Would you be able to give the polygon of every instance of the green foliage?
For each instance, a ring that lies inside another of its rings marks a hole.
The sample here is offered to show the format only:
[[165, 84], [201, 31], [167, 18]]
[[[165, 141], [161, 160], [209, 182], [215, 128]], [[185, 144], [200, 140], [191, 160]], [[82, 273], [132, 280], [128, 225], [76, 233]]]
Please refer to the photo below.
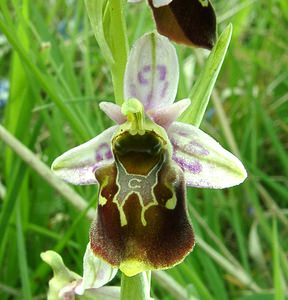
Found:
[[[207, 190], [189, 189], [188, 194], [190, 214], [197, 238], [197, 243], [193, 252], [184, 262], [167, 273], [191, 299], [229, 299], [246, 300], [287, 298], [288, 274], [288, 237], [287, 232], [288, 224], [287, 209], [288, 199], [287, 178], [288, 168], [287, 145], [288, 118], [287, 89], [288, 85], [287, 28], [287, 4], [285, 0], [255, 1], [218, 0], [214, 4], [219, 20], [219, 33], [231, 22], [234, 30], [226, 57], [201, 127], [240, 158], [248, 170], [249, 178], [241, 186], [226, 190]], [[56, 1], [2, 0], [0, 4], [0, 79], [10, 79], [10, 96], [5, 106], [0, 106], [0, 122], [15, 136], [49, 166], [59, 154], [76, 145], [87, 140], [111, 125], [107, 118], [100, 112], [98, 105], [100, 100], [114, 99], [112, 83], [107, 63], [101, 53], [88, 19], [83, 1]], [[40, 253], [49, 249], [55, 249], [61, 253], [67, 266], [78, 273], [82, 274], [82, 259], [88, 240], [90, 221], [81, 213], [73, 207], [1, 141], [0, 146], [0, 299], [44, 299], [51, 273], [49, 268], [40, 260]], [[177, 46], [180, 63], [181, 77], [177, 99], [187, 97], [207, 60], [207, 51]], [[128, 34], [130, 45], [145, 32], [155, 28], [146, 3], [136, 5], [127, 4], [126, 15]], [[184, 299], [169, 290], [171, 286], [152, 274], [152, 296], [156, 299]], [[91, 205], [96, 206], [97, 190], [95, 186], [76, 187], [77, 192]], [[112, 282], [120, 285], [120, 275]]]

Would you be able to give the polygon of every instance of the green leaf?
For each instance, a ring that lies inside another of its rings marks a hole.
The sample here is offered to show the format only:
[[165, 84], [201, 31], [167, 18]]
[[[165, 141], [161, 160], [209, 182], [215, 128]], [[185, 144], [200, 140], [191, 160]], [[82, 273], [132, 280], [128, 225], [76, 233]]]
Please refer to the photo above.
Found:
[[274, 298], [273, 299], [273, 294], [267, 294], [269, 293], [265, 294], [260, 293], [258, 294], [254, 294], [246, 295], [236, 299], [237, 300], [273, 300]]
[[32, 296], [30, 284], [29, 274], [26, 249], [25, 240], [24, 234], [22, 226], [21, 211], [20, 203], [18, 200], [17, 207], [16, 221], [17, 235], [18, 257], [19, 264], [20, 278], [21, 278], [22, 288], [23, 298], [27, 300], [32, 300]]
[[103, 13], [104, 7], [107, 1], [105, 0], [85, 0], [85, 3], [87, 12], [92, 28], [93, 32], [101, 50], [102, 54], [109, 65], [113, 65], [114, 61], [113, 55], [108, 44], [105, 36], [103, 24], [104, 24], [104, 17]]
[[47, 93], [55, 103], [69, 122], [71, 126], [78, 134], [83, 140], [88, 139], [90, 135], [87, 135], [86, 127], [81, 123], [76, 115], [65, 103], [63, 97], [59, 93], [56, 82], [52, 77], [48, 75], [43, 73], [37, 66], [29, 54], [25, 49], [22, 44], [19, 40], [17, 34], [7, 26], [5, 22], [0, 18], [0, 29], [4, 34], [14, 49], [18, 54], [24, 65], [28, 67], [29, 71], [31, 72], [31, 76], [33, 76], [37, 82]]
[[202, 120], [208, 104], [213, 89], [225, 57], [231, 39], [232, 31], [232, 24], [229, 24], [220, 36], [217, 42], [209, 56], [206, 64], [198, 79], [192, 89], [190, 97], [192, 101], [191, 105], [182, 116], [180, 120], [182, 122], [189, 123], [199, 127]]
[[281, 266], [280, 260], [279, 245], [278, 233], [276, 217], [273, 220], [273, 257], [274, 285], [275, 292], [274, 299], [277, 300], [284, 300], [284, 293], [283, 280]]
[[123, 6], [123, 0], [109, 0], [110, 19], [111, 18], [109, 42], [110, 47], [113, 54], [114, 62], [111, 67], [111, 71], [114, 90], [116, 104], [121, 105], [124, 100], [124, 95], [123, 91], [124, 87], [124, 75], [127, 61], [128, 53], [128, 43], [124, 13]]

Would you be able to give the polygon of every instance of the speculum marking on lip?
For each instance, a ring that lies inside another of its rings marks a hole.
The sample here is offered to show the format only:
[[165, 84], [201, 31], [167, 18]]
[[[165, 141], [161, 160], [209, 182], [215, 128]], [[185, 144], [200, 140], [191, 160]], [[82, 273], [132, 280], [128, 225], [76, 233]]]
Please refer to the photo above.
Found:
[[118, 209], [120, 213], [121, 226], [125, 226], [127, 224], [127, 220], [123, 208], [125, 204], [128, 199], [132, 194], [136, 194], [142, 206], [141, 219], [143, 225], [146, 226], [147, 223], [145, 219], [145, 212], [149, 207], [154, 205], [158, 205], [156, 197], [154, 193], [154, 188], [158, 182], [158, 174], [160, 170], [163, 163], [163, 159], [162, 161], [158, 162], [147, 175], [131, 174], [127, 172], [125, 168], [120, 161], [116, 161], [117, 174], [116, 179], [116, 184], [118, 187], [118, 191], [114, 197], [113, 202], [117, 204]]

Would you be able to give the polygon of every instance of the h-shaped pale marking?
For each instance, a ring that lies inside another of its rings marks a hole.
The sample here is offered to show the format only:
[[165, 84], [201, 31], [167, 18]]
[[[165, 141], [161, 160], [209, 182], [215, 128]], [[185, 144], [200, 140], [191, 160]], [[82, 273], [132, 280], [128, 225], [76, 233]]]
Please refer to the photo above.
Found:
[[115, 160], [117, 170], [116, 183], [118, 187], [118, 191], [113, 198], [113, 202], [117, 204], [120, 215], [121, 226], [127, 225], [127, 219], [124, 212], [123, 208], [127, 199], [134, 193], [138, 196], [142, 208], [141, 213], [141, 221], [144, 227], [148, 224], [145, 219], [145, 211], [150, 207], [158, 204], [156, 197], [154, 193], [154, 188], [158, 182], [158, 174], [163, 164], [164, 160], [162, 157], [162, 160], [155, 165], [150, 171], [147, 175], [132, 174], [127, 172], [125, 168], [119, 160]]

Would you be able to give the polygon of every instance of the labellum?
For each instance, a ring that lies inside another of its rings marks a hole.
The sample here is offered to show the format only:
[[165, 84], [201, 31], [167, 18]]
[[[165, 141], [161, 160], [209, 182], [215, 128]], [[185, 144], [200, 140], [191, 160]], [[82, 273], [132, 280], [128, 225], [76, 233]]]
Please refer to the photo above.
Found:
[[123, 124], [115, 134], [112, 140], [112, 149], [115, 161], [109, 165], [97, 169], [95, 176], [100, 185], [98, 215], [91, 228], [90, 235], [91, 248], [95, 255], [105, 260], [113, 266], [117, 267], [127, 275], [132, 276], [140, 272], [152, 269], [162, 269], [170, 267], [182, 261], [185, 256], [192, 250], [194, 243], [194, 235], [187, 215], [184, 175], [182, 171], [172, 159], [171, 154], [171, 145], [164, 130], [150, 120], [145, 120], [143, 128], [138, 128], [138, 132], [127, 130], [127, 123]]

